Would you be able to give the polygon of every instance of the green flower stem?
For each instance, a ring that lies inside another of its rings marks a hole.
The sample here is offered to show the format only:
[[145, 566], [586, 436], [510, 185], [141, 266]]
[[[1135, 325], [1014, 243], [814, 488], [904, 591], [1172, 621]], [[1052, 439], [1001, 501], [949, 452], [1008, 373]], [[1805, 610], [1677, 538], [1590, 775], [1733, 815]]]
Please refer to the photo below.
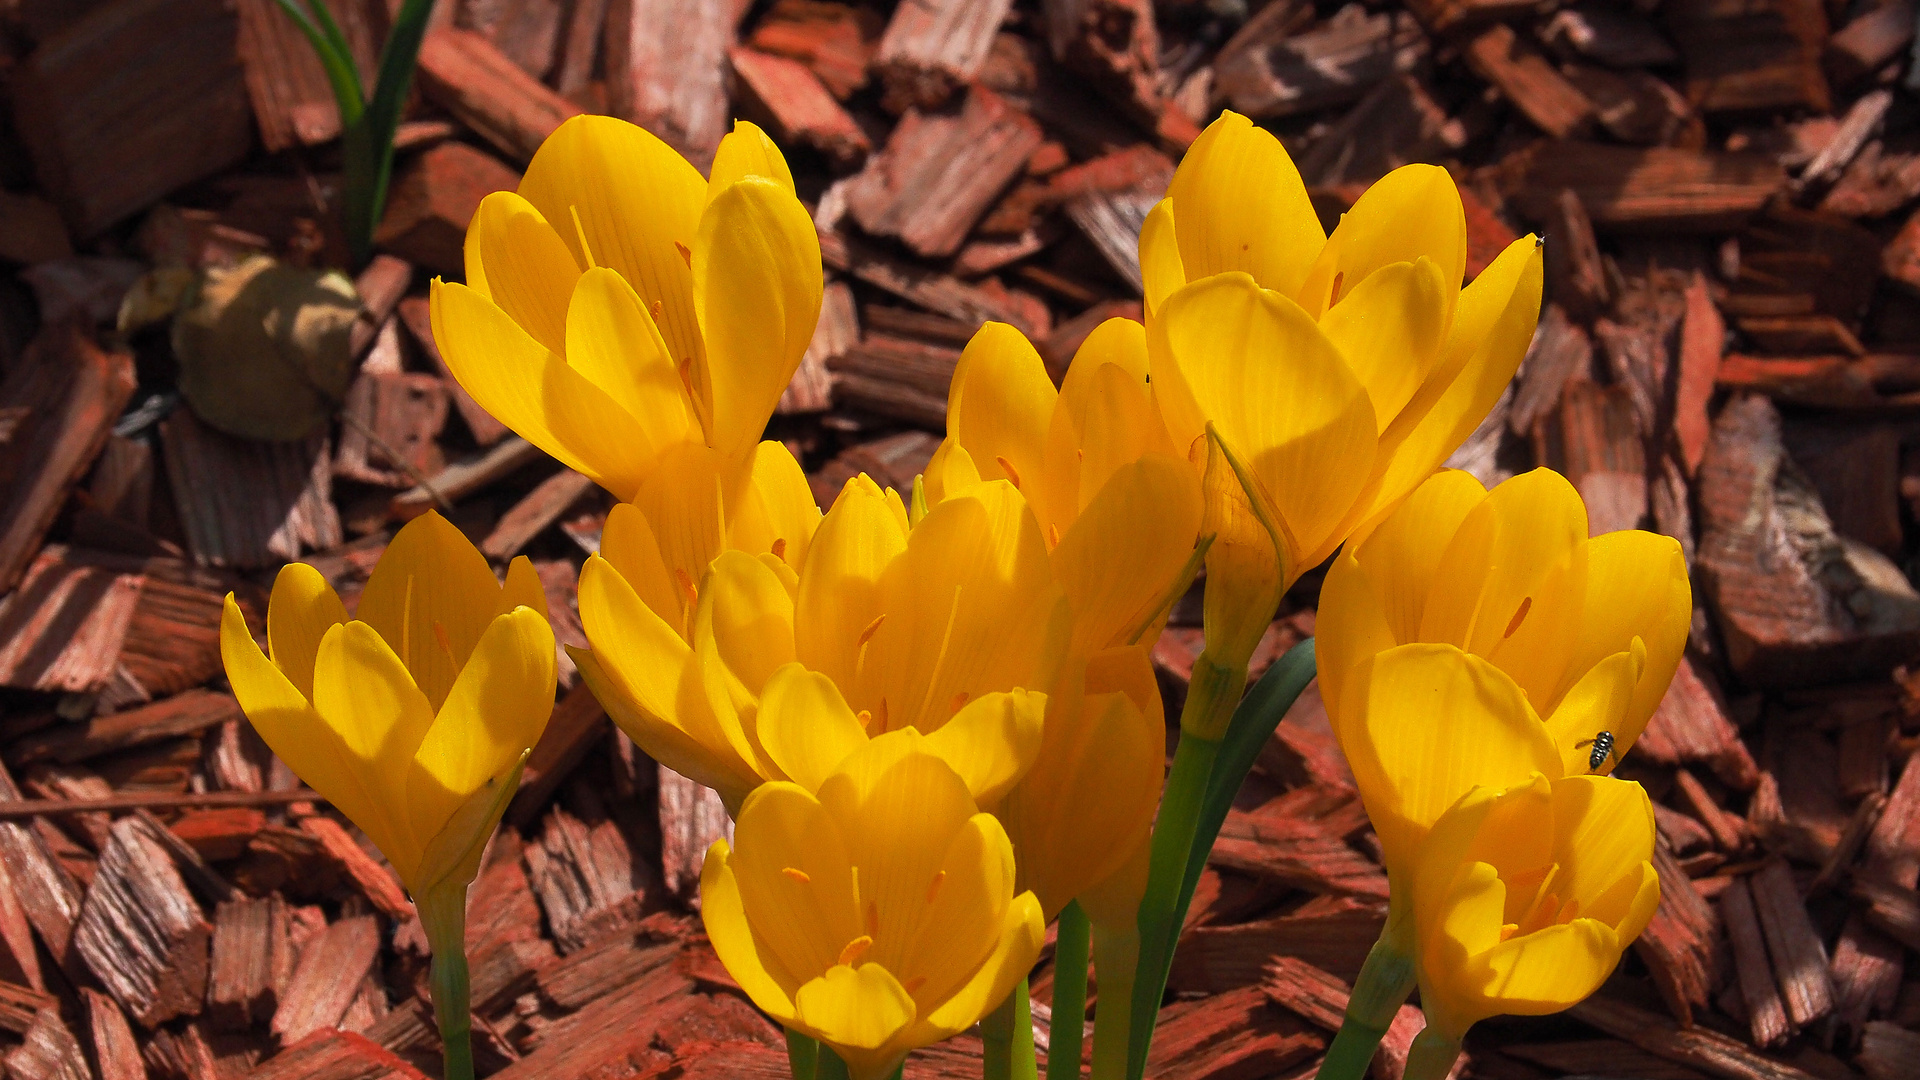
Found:
[[1372, 947], [1354, 984], [1343, 1023], [1328, 1051], [1318, 1076], [1323, 1080], [1361, 1080], [1395, 1016], [1415, 985], [1411, 918], [1403, 913], [1404, 904], [1391, 904], [1387, 926]]
[[793, 1029], [784, 1029], [791, 1075], [794, 1080], [815, 1080], [821, 1057], [821, 1049], [817, 1040]]
[[1093, 1060], [1091, 1073], [1093, 1080], [1124, 1080], [1130, 1044], [1132, 994], [1139, 953], [1139, 935], [1137, 923], [1130, 921], [1117, 925], [1097, 925], [1093, 927], [1092, 946], [1101, 1000], [1109, 1004], [1096, 1005]]
[[[849, 1070], [843, 1059], [829, 1047], [820, 1046], [818, 1050], [817, 1061], [817, 1071], [813, 1074], [817, 1080], [850, 1080]], [[794, 1076], [799, 1080], [799, 1073]]]
[[1077, 1080], [1080, 1074], [1085, 1016], [1090, 939], [1090, 926], [1087, 916], [1077, 902], [1070, 902], [1059, 914], [1054, 963], [1053, 1004], [1047, 1080]]
[[1411, 1046], [1403, 1080], [1445, 1080], [1462, 1050], [1460, 1041], [1442, 1034], [1430, 1024], [1417, 1035]]
[[981, 1020], [984, 1049], [983, 1080], [1038, 1080], [1027, 982], [1022, 978], [1004, 1001]]
[[475, 1080], [471, 1044], [471, 1011], [468, 967], [464, 949], [466, 882], [436, 887], [415, 901], [431, 950], [430, 986], [436, 1021], [444, 1048], [443, 1080]]

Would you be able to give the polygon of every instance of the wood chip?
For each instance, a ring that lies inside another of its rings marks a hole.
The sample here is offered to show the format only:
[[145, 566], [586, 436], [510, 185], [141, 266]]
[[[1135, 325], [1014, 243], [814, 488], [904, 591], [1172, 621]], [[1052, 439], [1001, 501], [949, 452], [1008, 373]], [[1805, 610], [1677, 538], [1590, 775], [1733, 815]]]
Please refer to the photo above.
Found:
[[1746, 879], [1737, 879], [1719, 895], [1720, 910], [1732, 949], [1732, 958], [1754, 1045], [1765, 1048], [1783, 1044], [1790, 1031], [1787, 1015], [1770, 964], [1760, 923]]
[[1412, 71], [1426, 56], [1428, 41], [1406, 13], [1368, 13], [1358, 5], [1348, 5], [1314, 30], [1288, 35], [1284, 23], [1274, 24], [1268, 42], [1238, 41], [1215, 67], [1214, 100], [1226, 102], [1235, 110], [1257, 120], [1293, 115], [1356, 101], [1392, 75]]
[[971, 82], [986, 62], [995, 35], [1012, 6], [1011, 0], [926, 0], [896, 7], [880, 40], [872, 63], [885, 88], [884, 103], [890, 111], [901, 112], [910, 107], [934, 108], [943, 104], [955, 91]]
[[397, 920], [404, 920], [414, 914], [414, 908], [398, 878], [391, 868], [377, 860], [349, 835], [339, 823], [330, 818], [316, 815], [302, 818], [299, 823], [301, 830], [315, 837], [327, 855], [377, 909]]
[[850, 171], [862, 164], [873, 147], [866, 133], [844, 109], [810, 68], [799, 61], [749, 48], [736, 47], [729, 50], [728, 59], [744, 93], [743, 102], [755, 118], [767, 122], [771, 134], [783, 144], [805, 144], [820, 152], [840, 171]]
[[203, 1007], [207, 985], [211, 929], [166, 850], [149, 835], [145, 823], [134, 817], [116, 822], [73, 931], [73, 945], [80, 958], [133, 1019], [149, 1029], [175, 1017], [199, 1015]]
[[527, 74], [480, 34], [446, 27], [429, 33], [421, 46], [418, 64], [419, 83], [423, 92], [512, 161], [529, 162], [541, 143], [565, 120], [583, 111]]
[[1501, 166], [1506, 178], [1504, 192], [1528, 217], [1549, 219], [1551, 201], [1563, 190], [1575, 190], [1597, 227], [1616, 232], [1656, 232], [1723, 233], [1737, 229], [1781, 189], [1785, 179], [1774, 161], [1759, 155], [1689, 150], [1671, 147], [1631, 148], [1573, 140], [1527, 150]]
[[707, 850], [716, 839], [732, 839], [733, 824], [717, 792], [662, 767], [659, 773], [659, 824], [662, 841], [661, 861], [666, 888], [697, 907], [697, 889]]
[[1504, 24], [1494, 24], [1471, 39], [1463, 48], [1463, 55], [1475, 72], [1498, 88], [1508, 101], [1539, 128], [1557, 139], [1584, 133], [1595, 121], [1595, 105], [1556, 70], [1541, 51]]
[[730, 124], [726, 89], [727, 51], [734, 41], [735, 5], [694, 0], [610, 0], [604, 50], [611, 112], [649, 130], [690, 159], [704, 173]]
[[328, 441], [324, 435], [289, 443], [259, 443], [239, 439], [207, 428], [182, 407], [160, 425], [161, 439], [174, 497], [191, 553], [204, 565], [244, 567], [275, 565], [298, 558], [303, 552], [336, 546], [343, 538], [338, 513], [332, 501]]
[[369, 915], [341, 919], [305, 945], [273, 1015], [270, 1028], [284, 1045], [292, 1046], [312, 1033], [338, 1025], [357, 993], [361, 982], [372, 969], [379, 953], [380, 937], [378, 921]]
[[286, 904], [277, 894], [262, 898], [234, 898], [215, 907], [208, 986], [207, 1020], [218, 1029], [239, 1030], [270, 1021], [278, 1008], [279, 988], [291, 977], [293, 955]]

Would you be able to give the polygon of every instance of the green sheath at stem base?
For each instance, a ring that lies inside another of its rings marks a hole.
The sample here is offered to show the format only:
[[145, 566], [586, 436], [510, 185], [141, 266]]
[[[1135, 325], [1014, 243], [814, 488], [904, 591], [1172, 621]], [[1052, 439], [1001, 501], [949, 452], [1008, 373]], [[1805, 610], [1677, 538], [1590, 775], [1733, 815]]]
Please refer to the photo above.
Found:
[[815, 1080], [821, 1053], [819, 1043], [813, 1038], [787, 1027], [784, 1031], [792, 1080]]
[[1139, 956], [1138, 925], [1130, 921], [1119, 925], [1096, 925], [1092, 932], [1094, 961], [1102, 998], [1113, 1003], [1103, 1010], [1096, 1005], [1092, 1080], [1124, 1080], [1130, 1043], [1132, 990]]
[[1412, 1042], [1403, 1080], [1445, 1080], [1463, 1048], [1458, 1040], [1439, 1034], [1430, 1024]]
[[1391, 903], [1387, 925], [1369, 953], [1356, 979], [1342, 1026], [1331, 1046], [1318, 1074], [1319, 1080], [1361, 1080], [1386, 1032], [1417, 981], [1413, 961], [1413, 921], [1402, 903]]
[[430, 986], [436, 1021], [444, 1048], [444, 1080], [474, 1080], [471, 1044], [471, 1017], [469, 972], [464, 947], [466, 884], [462, 883], [457, 886], [442, 886], [415, 901], [431, 949]]
[[1037, 1067], [1027, 981], [1023, 977], [1003, 1002], [981, 1020], [984, 1049], [983, 1080], [1037, 1080]]
[[1053, 1002], [1047, 1080], [1079, 1080], [1082, 1055], [1091, 926], [1086, 915], [1077, 902], [1070, 902], [1059, 914], [1054, 964]]

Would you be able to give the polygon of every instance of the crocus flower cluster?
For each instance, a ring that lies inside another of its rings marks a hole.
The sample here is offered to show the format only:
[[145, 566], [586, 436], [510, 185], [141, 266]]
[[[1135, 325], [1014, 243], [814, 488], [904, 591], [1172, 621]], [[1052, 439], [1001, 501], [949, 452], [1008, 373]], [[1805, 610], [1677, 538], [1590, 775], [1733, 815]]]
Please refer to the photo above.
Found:
[[[1141, 234], [1145, 322], [1112, 319], [1089, 334], [1058, 386], [1019, 330], [987, 323], [962, 353], [949, 390], [947, 437], [909, 493], [855, 477], [822, 515], [787, 448], [760, 436], [815, 327], [823, 287], [817, 237], [778, 148], [749, 123], [726, 136], [707, 179], [641, 128], [602, 116], [570, 119], [538, 151], [518, 191], [490, 194], [469, 227], [466, 284], [434, 283], [434, 335], [459, 382], [505, 424], [620, 498], [580, 576], [581, 674], [618, 725], [660, 763], [719, 791], [737, 830], [709, 851], [701, 883], [704, 921], [721, 960], [754, 1002], [791, 1032], [796, 1075], [877, 1080], [897, 1073], [907, 1052], [986, 1021], [989, 1077], [1019, 1075], [1023, 1054], [993, 1049], [1023, 1028], [1025, 983], [1052, 920], [1061, 920], [1056, 994], [1085, 993], [1088, 932], [1102, 979], [1094, 1074], [1138, 1078], [1193, 873], [1246, 763], [1233, 756], [1278, 721], [1240, 707], [1250, 654], [1290, 584], [1329, 557], [1317, 660], [1323, 696], [1386, 854], [1393, 912], [1323, 1076], [1359, 1076], [1384, 1020], [1417, 983], [1429, 1020], [1408, 1075], [1436, 1080], [1479, 1018], [1563, 1009], [1598, 987], [1658, 902], [1650, 802], [1612, 771], [1646, 725], [1680, 659], [1691, 605], [1675, 542], [1636, 531], [1589, 538], [1584, 506], [1564, 479], [1538, 471], [1492, 489], [1439, 465], [1483, 419], [1519, 365], [1540, 309], [1540, 245], [1524, 237], [1468, 282], [1460, 196], [1444, 169], [1409, 165], [1369, 188], [1328, 235], [1279, 141], [1229, 112], [1196, 141]], [[433, 923], [447, 925], [552, 703], [554, 647], [538, 582], [522, 558], [498, 581], [452, 525], [432, 514], [401, 530], [351, 618], [311, 568], [288, 567], [273, 591], [264, 656], [231, 603], [222, 636], [235, 693], [270, 745], [384, 851]], [[1148, 653], [1173, 604], [1204, 566], [1206, 642], [1181, 714], [1179, 754], [1165, 772], [1166, 719]], [[1078, 1025], [1056, 1026], [1055, 1057], [1077, 1063]]]

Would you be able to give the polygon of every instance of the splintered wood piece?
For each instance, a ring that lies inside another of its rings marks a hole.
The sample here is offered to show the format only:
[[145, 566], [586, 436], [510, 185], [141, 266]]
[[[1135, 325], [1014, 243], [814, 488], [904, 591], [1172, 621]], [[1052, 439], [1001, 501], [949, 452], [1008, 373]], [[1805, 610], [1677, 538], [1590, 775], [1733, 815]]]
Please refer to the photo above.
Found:
[[68, 495], [104, 447], [114, 425], [133, 394], [135, 378], [131, 353], [99, 350], [78, 323], [45, 326], [0, 387], [0, 416], [6, 419], [0, 431], [0, 593], [17, 585]]
[[1682, 797], [1697, 819], [1704, 823], [1715, 843], [1723, 852], [1734, 853], [1745, 847], [1744, 820], [1723, 810], [1695, 777], [1684, 768], [1676, 771], [1675, 779]]
[[22, 1036], [31, 1028], [39, 1013], [48, 1008], [58, 1009], [60, 1002], [57, 996], [8, 982], [0, 981], [0, 1028]]
[[1725, 323], [1709, 291], [1704, 275], [1696, 271], [1688, 286], [1686, 296], [1686, 309], [1679, 346], [1679, 368], [1674, 410], [1674, 429], [1689, 477], [1697, 470], [1704, 455], [1711, 431], [1708, 409], [1718, 375], [1724, 347]]
[[927, 0], [896, 6], [871, 62], [884, 87], [883, 105], [891, 111], [900, 112], [912, 106], [931, 109], [944, 103], [955, 91], [973, 81], [987, 61], [995, 36], [1012, 6], [1012, 0]]
[[784, 415], [824, 411], [831, 405], [832, 379], [829, 365], [858, 343], [860, 336], [859, 317], [851, 290], [845, 282], [834, 281], [826, 284], [823, 294], [820, 316], [809, 345], [776, 407], [776, 412]]
[[1726, 1036], [1703, 1027], [1685, 1027], [1673, 1021], [1598, 994], [1567, 1011], [1567, 1015], [1665, 1059], [1733, 1080], [1814, 1080], [1812, 1074], [1759, 1053]]
[[134, 1035], [122, 1010], [110, 996], [89, 988], [81, 988], [80, 995], [86, 1010], [87, 1021], [86, 1026], [93, 1050], [92, 1058], [98, 1064], [99, 1080], [146, 1080], [146, 1068]]
[[1871, 927], [1858, 913], [1849, 917], [1840, 934], [1830, 970], [1835, 992], [1835, 1018], [1847, 1031], [1860, 1032], [1870, 1016], [1890, 1014], [1898, 1003], [1905, 958], [1901, 943]]
[[[1031, 336], [1039, 331], [1030, 315], [1006, 297], [911, 262], [884, 254], [873, 246], [851, 238], [841, 232], [823, 229], [820, 236], [824, 264], [927, 310], [967, 322], [971, 328], [989, 320], [1005, 321]], [[823, 208], [836, 190], [831, 188], [822, 201]]]
[[1568, 65], [1562, 70], [1566, 81], [1592, 104], [1598, 124], [1619, 141], [1640, 145], [1698, 144], [1704, 136], [1702, 123], [1685, 98], [1660, 78], [1648, 72], [1636, 70], [1621, 72], [1589, 65]]
[[291, 1046], [314, 1032], [337, 1025], [358, 993], [361, 982], [374, 968], [379, 953], [380, 935], [378, 920], [371, 916], [356, 916], [335, 922], [301, 949], [299, 961], [279, 999], [270, 1027], [283, 1045]]
[[174, 1017], [199, 1015], [203, 1008], [207, 983], [211, 929], [167, 851], [149, 835], [147, 822], [129, 817], [115, 823], [73, 933], [73, 947], [98, 980], [136, 1021], [151, 1029]]
[[[1569, 380], [1590, 378], [1594, 350], [1586, 331], [1568, 318], [1566, 310], [1556, 303], [1549, 303], [1543, 311], [1525, 363], [1516, 381], [1516, 389], [1508, 411], [1508, 427], [1515, 435], [1530, 436], [1560, 401]], [[1546, 249], [1550, 253], [1568, 244], [1562, 240]]]
[[1920, 770], [1910, 758], [1888, 798], [1880, 817], [1869, 835], [1857, 878], [1912, 889], [1920, 882]]
[[659, 822], [662, 840], [661, 860], [666, 889], [692, 902], [695, 895], [707, 850], [716, 839], [732, 837], [733, 825], [717, 792], [663, 767], [659, 770]]
[[783, 144], [802, 143], [820, 151], [839, 172], [859, 167], [873, 147], [866, 133], [835, 99], [812, 69], [795, 59], [735, 46], [727, 54], [739, 82], [742, 104], [754, 117], [767, 121], [773, 136]]
[[551, 81], [557, 92], [570, 100], [578, 100], [588, 91], [597, 73], [602, 35], [605, 28], [608, 0], [580, 0], [567, 15], [567, 21], [556, 70]]
[[5, 1066], [7, 1076], [21, 1080], [92, 1080], [92, 1073], [81, 1045], [68, 1028], [56, 1008], [45, 1008], [36, 1015], [21, 1044], [7, 1052], [0, 1064]]
[[948, 389], [960, 354], [960, 348], [870, 330], [861, 341], [830, 363], [837, 400], [842, 404], [935, 431], [945, 430]]
[[214, 918], [208, 990], [207, 1020], [218, 1029], [238, 1030], [270, 1021], [278, 1007], [278, 989], [291, 976], [292, 956], [287, 908], [278, 893], [259, 899], [239, 897], [217, 905]]
[[1643, 436], [1636, 419], [1633, 395], [1625, 384], [1604, 385], [1577, 379], [1566, 384], [1560, 406], [1561, 458], [1565, 474], [1587, 503], [1591, 535], [1639, 527], [1648, 510], [1648, 488]]
[[[1786, 446], [1794, 461], [1813, 483], [1836, 533], [1876, 549], [1890, 558], [1902, 557], [1903, 531], [1899, 490], [1901, 434], [1896, 426], [1882, 422], [1797, 420], [1785, 428]], [[1875, 756], [1885, 759], [1876, 749]]]
[[507, 435], [508, 429], [479, 406], [455, 380], [433, 340], [430, 301], [425, 297], [410, 297], [399, 301], [397, 313], [415, 341], [432, 361], [450, 391], [454, 407], [460, 414], [477, 444], [482, 447], [489, 447]]
[[1414, 70], [1426, 56], [1429, 42], [1412, 17], [1403, 12], [1370, 14], [1363, 8], [1350, 4], [1310, 31], [1290, 35], [1284, 23], [1275, 23], [1262, 39], [1234, 41], [1215, 66], [1213, 98], [1257, 120], [1289, 116], [1357, 101], [1385, 79]]
[[1660, 903], [1646, 929], [1634, 943], [1635, 952], [1645, 961], [1666, 1006], [1681, 1024], [1691, 1024], [1694, 1008], [1705, 1008], [1715, 982], [1714, 941], [1717, 931], [1717, 917], [1688, 876], [1666, 849], [1656, 845], [1653, 862], [1662, 883]]
[[333, 500], [327, 436], [321, 434], [299, 442], [264, 443], [238, 439], [204, 426], [182, 407], [160, 424], [161, 440], [175, 503], [190, 552], [203, 565], [250, 567], [274, 565], [299, 558], [302, 552], [336, 547], [344, 538]]
[[1822, 61], [1834, 88], [1845, 89], [1864, 80], [1896, 59], [1911, 46], [1915, 33], [1915, 6], [1912, 0], [1888, 0], [1868, 7], [1827, 39]]
[[1201, 926], [1183, 932], [1168, 985], [1176, 989], [1214, 993], [1259, 983], [1265, 979], [1265, 964], [1275, 956], [1294, 956], [1347, 981], [1354, 978], [1385, 923], [1385, 905], [1340, 897], [1314, 910], [1281, 915], [1254, 922], [1220, 927]]
[[[1040, 126], [994, 92], [975, 86], [957, 112], [937, 113], [909, 110], [890, 135], [887, 144], [845, 188], [846, 208], [863, 229], [875, 235], [895, 236], [922, 256], [939, 257], [953, 254], [1002, 190], [1019, 174], [1029, 156], [1045, 140]], [[918, 10], [919, 5], [907, 5], [900, 12]]]
[[726, 55], [735, 38], [736, 5], [695, 0], [609, 0], [604, 59], [611, 112], [650, 131], [682, 153], [704, 173], [729, 125]]
[[1331, 833], [1315, 821], [1288, 817], [1242, 814], [1231, 811], [1208, 858], [1211, 864], [1254, 876], [1269, 878], [1312, 891], [1383, 900], [1388, 896], [1387, 879], [1379, 866], [1345, 843], [1343, 837]]
[[428, 479], [426, 485], [418, 485], [394, 496], [389, 505], [390, 516], [402, 520], [410, 520], [434, 509], [440, 500], [453, 503], [474, 493], [522, 468], [548, 458], [539, 448], [516, 436], [504, 439], [486, 450], [452, 462], [444, 469]]
[[528, 845], [524, 854], [527, 876], [556, 942], [564, 952], [580, 948], [613, 928], [637, 918], [640, 909], [646, 902], [646, 870], [636, 859], [616, 823], [604, 816], [590, 824], [560, 806], [549, 809], [539, 843]]
[[1666, 27], [1684, 59], [1686, 92], [1697, 107], [1706, 112], [1749, 112], [1761, 110], [1803, 108], [1819, 114], [1830, 110], [1829, 89], [1819, 61], [1829, 28], [1821, 0], [1681, 0], [1661, 7]]
[[[52, 851], [44, 836], [23, 820], [0, 820], [0, 866], [10, 881], [12, 898], [57, 965], [66, 965], [75, 925], [81, 913], [84, 896], [80, 885]], [[7, 932], [7, 944], [27, 973], [38, 973], [38, 961], [33, 959], [31, 944], [19, 940], [18, 927], [10, 917]], [[21, 793], [4, 765], [0, 763], [0, 806], [22, 803]]]
[[[4, 863], [0, 861], [0, 980], [42, 990], [46, 986], [33, 938], [33, 926], [15, 893], [11, 877]], [[0, 840], [0, 852], [4, 852], [4, 840]]]
[[1448, 116], [1421, 81], [1411, 74], [1396, 74], [1384, 80], [1315, 140], [1297, 163], [1302, 177], [1309, 186], [1326, 188], [1355, 183], [1369, 183], [1406, 164], [1444, 160], [1466, 146], [1468, 136], [1462, 124]]
[[71, 554], [64, 545], [49, 545], [35, 557], [18, 589], [0, 598], [0, 685], [36, 691], [93, 693], [103, 689], [115, 674], [120, 652], [145, 582], [139, 574], [120, 573]]
[[8, 77], [17, 129], [39, 176], [41, 190], [60, 203], [76, 239], [86, 239], [177, 188], [242, 162], [253, 150], [253, 125], [246, 84], [235, 46], [239, 22], [230, 5], [214, 0], [134, 0], [98, 7], [39, 44]]
[[681, 942], [670, 939], [663, 944], [645, 936], [614, 936], [572, 955], [540, 974], [538, 982], [540, 997], [560, 1009], [575, 1011], [598, 1000], [620, 994], [651, 994], [661, 999], [691, 988], [692, 983], [674, 964], [681, 951]]
[[522, 828], [531, 822], [563, 780], [567, 778], [608, 730], [607, 715], [583, 682], [566, 693], [556, 705], [539, 740], [532, 749], [518, 788], [504, 817]]
[[[315, 146], [340, 136], [340, 116], [327, 75], [307, 38], [287, 13], [271, 0], [240, 0], [238, 50], [254, 115], [264, 148], [273, 154], [294, 146]], [[378, 14], [384, 21], [385, 10], [363, 0], [328, 0], [326, 8], [346, 39], [353, 62], [362, 73], [375, 70], [378, 40], [383, 30], [371, 20]]]
[[1065, 68], [1090, 80], [1092, 86], [1136, 122], [1152, 126], [1162, 106], [1159, 74], [1160, 43], [1152, 0], [1048, 0], [1043, 4], [1051, 53]]
[[1089, 192], [1070, 201], [1066, 207], [1068, 215], [1105, 258], [1109, 266], [1137, 292], [1145, 291], [1138, 253], [1138, 237], [1148, 215], [1164, 195], [1172, 174], [1170, 167], [1163, 176], [1150, 180], [1131, 190], [1118, 192]]
[[393, 871], [375, 859], [351, 837], [339, 823], [330, 818], [316, 815], [302, 818], [298, 824], [301, 829], [319, 840], [324, 851], [377, 909], [398, 920], [404, 920], [414, 914], [414, 908]]
[[1870, 1080], [1913, 1080], [1920, 1075], [1920, 1034], [1886, 1021], [1873, 1021], [1864, 1025], [1860, 1050], [1855, 1062]]
[[[465, 268], [463, 249], [467, 227], [485, 196], [496, 191], [517, 189], [521, 175], [494, 157], [465, 143], [448, 141], [417, 156], [396, 172], [386, 209], [375, 235], [375, 242], [411, 262], [450, 277], [464, 276]], [[398, 446], [405, 453], [410, 447]]]
[[31, 735], [9, 746], [9, 757], [19, 765], [52, 759], [69, 765], [104, 754], [204, 731], [214, 726], [244, 718], [232, 695], [196, 688], [147, 706], [94, 718], [77, 725], [63, 725]]
[[553, 70], [567, 6], [534, 0], [504, 0], [504, 2], [470, 3], [461, 5], [460, 26], [483, 35], [533, 78], [545, 80]]
[[1609, 307], [1613, 299], [1611, 282], [1601, 256], [1587, 210], [1576, 190], [1564, 189], [1554, 201], [1546, 230], [1553, 240], [1545, 249], [1546, 270], [1554, 294], [1581, 321], [1588, 321]]
[[444, 381], [436, 375], [416, 373], [362, 374], [349, 388], [342, 414], [353, 418], [343, 422], [339, 450], [333, 464], [336, 475], [364, 483], [397, 488], [411, 487], [415, 477], [434, 474], [444, 467], [445, 458], [437, 442], [449, 412], [449, 396]]
[[687, 992], [691, 982], [668, 965], [620, 992], [606, 995], [541, 1030], [538, 1045], [520, 1059], [494, 1075], [499, 1080], [567, 1080], [575, 1077], [618, 1075], [626, 1071], [685, 1010], [696, 1006], [703, 998]]
[[868, 83], [868, 65], [883, 27], [878, 13], [869, 8], [837, 3], [819, 3], [814, 0], [776, 0], [756, 23], [748, 42], [760, 51], [797, 59], [806, 64], [837, 98], [845, 100]]
[[1249, 986], [1199, 1001], [1178, 1003], [1161, 1011], [1146, 1072], [1158, 1080], [1224, 1080], [1239, 1076], [1272, 1076], [1319, 1053], [1328, 1043], [1324, 1036], [1288, 1012], [1275, 1009], [1264, 988]]
[[1749, 886], [1745, 879], [1737, 878], [1720, 894], [1720, 910], [1726, 926], [1741, 997], [1744, 1003], [1754, 1045], [1767, 1048], [1784, 1042], [1789, 1033], [1787, 1015], [1776, 985]]
[[1749, 878], [1754, 903], [1790, 1020], [1801, 1029], [1832, 1011], [1833, 995], [1826, 951], [1785, 862], [1774, 859]]
[[405, 1060], [358, 1034], [335, 1030], [322, 1030], [287, 1048], [247, 1074], [246, 1080], [430, 1080], [425, 1074]]
[[1518, 36], [1509, 25], [1494, 24], [1468, 41], [1462, 52], [1472, 70], [1497, 87], [1512, 105], [1539, 128], [1557, 139], [1586, 132], [1595, 118], [1595, 106], [1576, 87], [1569, 83], [1531, 42]]
[[563, 122], [583, 110], [529, 75], [479, 33], [446, 27], [427, 34], [420, 49], [418, 63], [419, 83], [424, 94], [514, 162], [529, 162], [541, 143]]
[[1665, 147], [1633, 148], [1570, 140], [1543, 144], [1522, 151], [1502, 166], [1506, 195], [1528, 218], [1551, 220], [1553, 200], [1568, 188], [1576, 192], [1596, 226], [1619, 232], [1678, 232], [1715, 234], [1735, 231], [1784, 187], [1785, 176], [1769, 156]]
[[524, 546], [556, 521], [595, 487], [591, 479], [570, 469], [564, 468], [537, 486], [503, 515], [480, 545], [481, 551], [490, 559], [504, 562], [512, 559]]
[[1869, 139], [1879, 131], [1893, 100], [1891, 90], [1879, 89], [1862, 96], [1849, 107], [1834, 135], [1821, 150], [1802, 170], [1796, 182], [1802, 192], [1816, 192], [1835, 182], [1859, 154]]

